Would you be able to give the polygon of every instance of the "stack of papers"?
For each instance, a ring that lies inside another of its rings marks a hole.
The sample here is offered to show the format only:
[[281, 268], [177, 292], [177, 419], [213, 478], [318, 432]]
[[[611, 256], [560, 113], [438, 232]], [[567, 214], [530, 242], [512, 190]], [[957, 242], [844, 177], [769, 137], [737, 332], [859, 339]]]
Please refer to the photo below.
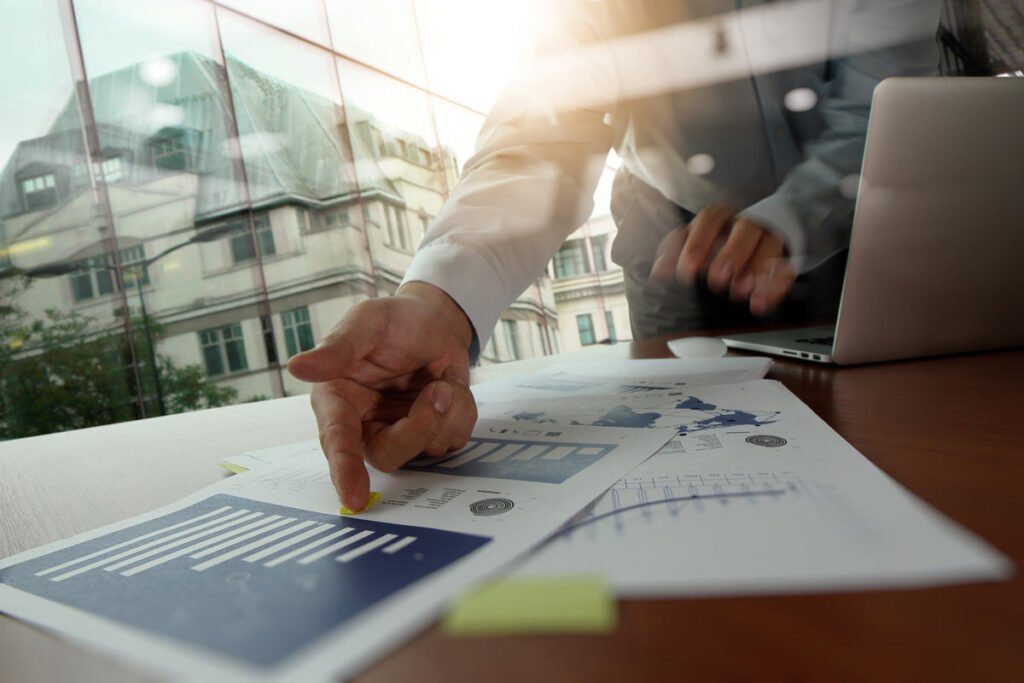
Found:
[[[359, 515], [339, 516], [336, 496], [317, 441], [240, 454], [221, 463], [239, 474], [162, 510], [0, 562], [0, 609], [125, 657], [178, 674], [204, 678], [311, 677], [351, 674], [438, 615], [453, 599], [501, 572], [515, 581], [490, 583], [445, 621], [452, 633], [527, 627], [539, 618], [555, 631], [582, 627], [600, 632], [615, 626], [604, 586], [621, 596], [639, 597], [864, 589], [1006, 578], [1013, 570], [1007, 559], [909, 494], [857, 452], [779, 383], [763, 380], [771, 361], [748, 359], [637, 361], [568, 365], [473, 386], [481, 417], [466, 448], [439, 458], [421, 457], [394, 474], [370, 474], [379, 502]], [[565, 594], [568, 607], [540, 617], [524, 607], [536, 586]], [[507, 619], [492, 619], [495, 605], [518, 604]]]

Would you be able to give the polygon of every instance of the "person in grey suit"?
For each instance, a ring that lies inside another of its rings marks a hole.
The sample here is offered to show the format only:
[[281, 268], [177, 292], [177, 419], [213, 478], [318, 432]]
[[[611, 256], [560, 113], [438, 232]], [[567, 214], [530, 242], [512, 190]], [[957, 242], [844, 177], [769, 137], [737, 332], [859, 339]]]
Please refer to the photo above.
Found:
[[477, 416], [468, 384], [468, 368], [507, 305], [537, 278], [564, 239], [590, 216], [597, 179], [610, 148], [623, 160], [614, 185], [612, 211], [619, 231], [611, 255], [623, 268], [634, 336], [747, 324], [767, 316], [800, 323], [833, 315], [840, 288], [843, 250], [848, 240], [873, 88], [885, 77], [934, 74], [938, 58], [935, 36], [939, 12], [938, 0], [796, 0], [773, 2], [718, 0], [606, 0], [559, 3], [526, 77], [508, 87], [491, 112], [458, 185], [428, 231], [396, 297], [364, 302], [350, 310], [318, 348], [291, 359], [288, 369], [299, 379], [315, 382], [313, 401], [333, 479], [346, 506], [357, 510], [367, 501], [368, 481], [364, 460], [387, 472], [423, 452], [439, 455], [465, 444]]

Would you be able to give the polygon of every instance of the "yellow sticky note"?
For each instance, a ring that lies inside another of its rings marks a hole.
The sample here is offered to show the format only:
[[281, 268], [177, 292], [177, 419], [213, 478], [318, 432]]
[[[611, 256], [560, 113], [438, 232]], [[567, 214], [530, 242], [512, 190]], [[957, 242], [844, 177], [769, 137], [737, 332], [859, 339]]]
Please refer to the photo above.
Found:
[[353, 515], [362, 513], [369, 509], [378, 502], [381, 500], [381, 492], [371, 491], [369, 495], [368, 502], [362, 510], [354, 511], [344, 506], [340, 506], [340, 515]]
[[609, 633], [615, 629], [617, 622], [616, 603], [607, 582], [599, 576], [577, 576], [520, 578], [499, 579], [484, 585], [458, 601], [442, 621], [442, 629], [450, 635], [462, 636], [481, 635], [591, 633]]
[[238, 465], [232, 463], [224, 462], [220, 462], [219, 465], [224, 469], [233, 474], [240, 474], [248, 471], [248, 468]]

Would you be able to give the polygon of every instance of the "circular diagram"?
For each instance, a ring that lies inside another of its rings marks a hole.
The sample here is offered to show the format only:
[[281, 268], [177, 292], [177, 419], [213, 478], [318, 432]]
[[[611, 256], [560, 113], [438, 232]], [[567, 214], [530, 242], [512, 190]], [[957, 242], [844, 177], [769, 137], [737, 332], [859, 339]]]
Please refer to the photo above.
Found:
[[513, 501], [505, 498], [488, 498], [473, 503], [468, 507], [473, 514], [479, 516], [492, 516], [502, 514], [513, 509], [514, 505]]
[[787, 440], [781, 437], [772, 435], [753, 435], [746, 438], [746, 442], [755, 445], [764, 447], [775, 448], [783, 446], [787, 444]]

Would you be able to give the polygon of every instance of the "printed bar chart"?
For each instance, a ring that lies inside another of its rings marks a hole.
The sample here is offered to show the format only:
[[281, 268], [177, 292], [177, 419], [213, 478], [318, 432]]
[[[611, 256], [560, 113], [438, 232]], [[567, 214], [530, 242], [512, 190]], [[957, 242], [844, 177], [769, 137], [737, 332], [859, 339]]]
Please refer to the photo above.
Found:
[[182, 510], [0, 570], [0, 582], [63, 604], [254, 665], [274, 666], [321, 636], [399, 590], [456, 561], [488, 543], [486, 537], [322, 514], [225, 495], [215, 495]]
[[409, 463], [406, 467], [414, 470], [463, 476], [486, 477], [559, 484], [610, 453], [617, 447], [613, 444], [553, 443], [527, 439], [495, 438], [474, 438], [461, 450], [439, 458], [424, 456]]

